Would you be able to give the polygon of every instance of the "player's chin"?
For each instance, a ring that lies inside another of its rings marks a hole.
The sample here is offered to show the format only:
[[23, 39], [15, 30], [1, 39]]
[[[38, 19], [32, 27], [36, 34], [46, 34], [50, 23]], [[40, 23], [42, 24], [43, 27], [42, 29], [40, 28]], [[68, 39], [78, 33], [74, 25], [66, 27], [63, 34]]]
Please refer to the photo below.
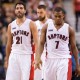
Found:
[[58, 20], [56, 23], [58, 24], [56, 25], [60, 25], [61, 23], [62, 22]]
[[24, 16], [20, 15], [17, 15], [18, 18], [22, 18]]

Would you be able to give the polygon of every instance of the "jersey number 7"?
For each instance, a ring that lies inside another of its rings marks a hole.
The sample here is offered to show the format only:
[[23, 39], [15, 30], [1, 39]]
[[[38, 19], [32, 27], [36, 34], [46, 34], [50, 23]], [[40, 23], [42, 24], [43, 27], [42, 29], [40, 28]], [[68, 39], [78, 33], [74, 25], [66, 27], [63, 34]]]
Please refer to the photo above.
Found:
[[55, 41], [56, 45], [56, 47], [54, 48], [58, 49], [59, 43], [59, 41]]

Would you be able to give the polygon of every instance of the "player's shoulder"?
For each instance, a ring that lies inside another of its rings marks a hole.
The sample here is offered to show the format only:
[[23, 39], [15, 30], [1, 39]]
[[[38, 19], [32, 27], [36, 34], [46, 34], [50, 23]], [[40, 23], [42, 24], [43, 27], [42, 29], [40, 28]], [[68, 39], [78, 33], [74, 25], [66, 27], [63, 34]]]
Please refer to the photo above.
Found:
[[70, 26], [70, 24], [65, 22], [64, 21], [64, 25], [69, 26]]
[[71, 31], [75, 31], [73, 27], [71, 26], [69, 26], [69, 30]]
[[48, 20], [44, 23], [47, 24], [49, 26], [53, 24], [53, 20], [49, 18], [50, 19], [46, 19]]
[[75, 34], [75, 29], [71, 26], [69, 26], [69, 35], [74, 34]]
[[26, 21], [33, 21], [31, 19], [27, 18], [26, 17]]
[[33, 21], [31, 19], [27, 18], [26, 19], [26, 20], [24, 24], [27, 25], [31, 23]]
[[48, 18], [46, 22], [46, 23], [53, 22], [53, 20], [49, 18]]
[[16, 21], [16, 19], [14, 20], [10, 23], [10, 25], [13, 24], [13, 26]]
[[11, 28], [11, 23], [9, 23], [8, 25], [8, 29], [10, 32]]
[[16, 19], [14, 20], [10, 23], [9, 22], [8, 27], [12, 28], [12, 27], [16, 25]]
[[36, 24], [39, 23], [39, 20], [36, 20], [35, 22]]
[[35, 24], [35, 21], [34, 21], [30, 19], [27, 19], [30, 21], [30, 25]]
[[38, 28], [42, 27], [40, 25], [40, 21], [38, 20], [36, 20], [35, 23]]
[[64, 25], [68, 27], [70, 29], [68, 30], [74, 31], [74, 29], [69, 23], [65, 22], [64, 21]]
[[49, 18], [48, 17], [47, 21], [53, 21], [53, 19]]
[[24, 24], [25, 26], [28, 25], [29, 26], [34, 24], [34, 21], [28, 18], [26, 18], [26, 20]]
[[14, 20], [8, 24], [8, 27], [12, 27], [10, 26], [15, 25], [16, 19]]
[[54, 20], [49, 18], [49, 20], [48, 18], [45, 24], [47, 24], [47, 27], [51, 28], [49, 27], [54, 25]]
[[35, 21], [31, 20], [30, 21], [30, 27], [34, 27], [32, 26], [36, 27]]

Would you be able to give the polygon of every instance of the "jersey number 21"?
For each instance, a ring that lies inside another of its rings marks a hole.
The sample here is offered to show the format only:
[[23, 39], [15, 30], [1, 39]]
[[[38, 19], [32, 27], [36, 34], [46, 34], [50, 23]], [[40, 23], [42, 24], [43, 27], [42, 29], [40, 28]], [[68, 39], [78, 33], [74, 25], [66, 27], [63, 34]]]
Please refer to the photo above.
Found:
[[17, 39], [16, 44], [22, 44], [22, 35], [21, 37], [17, 36], [16, 39], [16, 41]]

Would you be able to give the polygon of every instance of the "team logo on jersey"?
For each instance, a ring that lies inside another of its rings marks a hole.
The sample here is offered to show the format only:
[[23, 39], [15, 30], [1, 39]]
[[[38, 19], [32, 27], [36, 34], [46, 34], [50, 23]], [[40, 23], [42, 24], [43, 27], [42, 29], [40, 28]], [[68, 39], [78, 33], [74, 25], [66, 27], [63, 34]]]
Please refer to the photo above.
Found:
[[29, 32], [22, 30], [16, 30], [18, 31], [14, 31], [14, 33], [12, 33], [13, 36], [20, 35], [18, 34], [28, 36], [29, 34]]
[[51, 30], [47, 30], [49, 31], [53, 31], [53, 29], [49, 29]]
[[15, 27], [11, 29], [16, 29], [16, 27]]
[[61, 39], [65, 41], [69, 38], [68, 37], [64, 35], [60, 34], [51, 34], [49, 35], [48, 36], [49, 41], [50, 40], [56, 38]]

